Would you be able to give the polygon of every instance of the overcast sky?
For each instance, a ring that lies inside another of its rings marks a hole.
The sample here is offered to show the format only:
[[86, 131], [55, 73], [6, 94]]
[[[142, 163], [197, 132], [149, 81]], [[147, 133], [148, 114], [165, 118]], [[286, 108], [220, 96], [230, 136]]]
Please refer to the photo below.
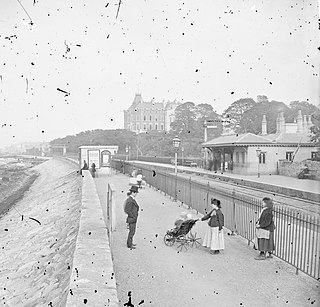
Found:
[[209, 103], [220, 113], [237, 99], [265, 94], [271, 99], [288, 103], [295, 100], [303, 100], [319, 105], [319, 41], [317, 0], [255, 0], [205, 0], [201, 1], [147, 0], [122, 0], [117, 20], [118, 1], [98, 0], [30, 0], [0, 0], [0, 147], [26, 141], [46, 141], [87, 130], [123, 128], [123, 110], [129, 108], [138, 89], [145, 101], [178, 100], [182, 102]]

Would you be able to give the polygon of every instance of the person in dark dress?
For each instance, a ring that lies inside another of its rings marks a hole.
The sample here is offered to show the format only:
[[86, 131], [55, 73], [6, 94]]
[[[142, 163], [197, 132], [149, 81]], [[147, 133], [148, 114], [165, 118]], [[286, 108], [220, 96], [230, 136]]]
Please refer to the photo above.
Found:
[[96, 173], [96, 167], [95, 163], [92, 163], [91, 168], [92, 177], [94, 178]]
[[[259, 256], [255, 257], [256, 260], [264, 260], [267, 258], [272, 258], [272, 254], [275, 249], [274, 236], [274, 232], [275, 228], [273, 212], [273, 202], [271, 198], [266, 197], [262, 199], [263, 203], [263, 207], [256, 225], [257, 230], [256, 233], [258, 244], [258, 249], [260, 252]], [[268, 253], [268, 256], [265, 255]]]
[[221, 204], [220, 200], [211, 197], [211, 204], [212, 210], [200, 220], [204, 221], [209, 220], [207, 230], [204, 237], [202, 245], [206, 247], [210, 248], [210, 254], [219, 254], [220, 250], [224, 250], [225, 247], [223, 230], [224, 222], [224, 216], [221, 210]]
[[128, 232], [127, 243], [127, 247], [131, 249], [135, 249], [137, 245], [133, 243], [133, 237], [135, 233], [136, 229], [137, 220], [138, 216], [139, 206], [135, 199], [138, 193], [138, 187], [136, 186], [131, 186], [131, 187], [128, 193], [127, 192], [128, 197], [125, 202], [124, 209], [124, 210], [127, 215], [126, 223], [128, 224], [129, 234]]

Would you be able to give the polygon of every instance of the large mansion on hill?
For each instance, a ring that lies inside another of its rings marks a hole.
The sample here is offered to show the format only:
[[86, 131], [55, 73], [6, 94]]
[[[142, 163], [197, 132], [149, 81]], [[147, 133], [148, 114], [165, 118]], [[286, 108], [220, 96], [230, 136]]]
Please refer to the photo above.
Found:
[[128, 109], [124, 111], [124, 129], [126, 129], [138, 133], [145, 132], [153, 130], [160, 131], [170, 131], [170, 125], [174, 120], [174, 112], [176, 107], [181, 103], [175, 100], [173, 102], [167, 101], [157, 102], [153, 101], [145, 102], [140, 94], [136, 94], [134, 99], [131, 105]]

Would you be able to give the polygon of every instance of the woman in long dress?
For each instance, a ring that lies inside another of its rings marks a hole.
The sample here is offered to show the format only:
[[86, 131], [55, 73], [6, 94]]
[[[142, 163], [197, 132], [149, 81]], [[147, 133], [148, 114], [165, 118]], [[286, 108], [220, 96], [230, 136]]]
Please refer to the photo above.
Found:
[[212, 198], [211, 201], [212, 210], [206, 215], [201, 219], [202, 221], [209, 220], [208, 224], [208, 228], [205, 234], [202, 245], [206, 247], [210, 248], [210, 254], [219, 254], [221, 249], [222, 251], [225, 247], [224, 240], [223, 228], [224, 224], [224, 216], [221, 210], [221, 204], [220, 200]]
[[[262, 199], [263, 203], [263, 207], [256, 225], [257, 230], [256, 233], [258, 244], [258, 249], [260, 252], [259, 256], [255, 257], [256, 260], [264, 260], [267, 258], [272, 258], [273, 251], [275, 250], [274, 237], [274, 233], [275, 227], [273, 215], [273, 202], [271, 198], [266, 197]], [[268, 251], [268, 257], [266, 255]]]

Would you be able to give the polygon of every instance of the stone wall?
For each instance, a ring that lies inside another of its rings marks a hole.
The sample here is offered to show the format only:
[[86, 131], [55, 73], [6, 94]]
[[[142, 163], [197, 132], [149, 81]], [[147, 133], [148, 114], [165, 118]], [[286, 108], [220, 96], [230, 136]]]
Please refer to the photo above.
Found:
[[297, 177], [300, 172], [307, 166], [310, 171], [315, 175], [315, 180], [320, 180], [320, 163], [319, 161], [315, 161], [307, 160], [299, 162], [291, 162], [284, 160], [280, 160], [279, 163], [279, 175], [287, 176], [292, 177]]

